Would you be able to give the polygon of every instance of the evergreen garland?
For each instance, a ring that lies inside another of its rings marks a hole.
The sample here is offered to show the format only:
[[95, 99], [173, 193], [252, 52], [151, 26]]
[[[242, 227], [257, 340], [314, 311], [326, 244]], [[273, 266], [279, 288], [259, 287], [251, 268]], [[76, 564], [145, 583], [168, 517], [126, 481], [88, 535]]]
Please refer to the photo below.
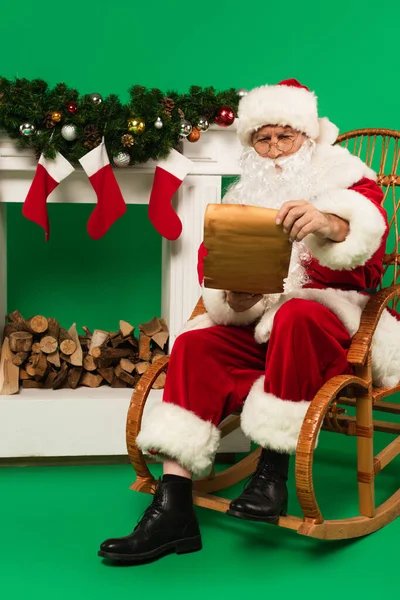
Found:
[[[10, 80], [0, 77], [0, 128], [5, 130], [11, 138], [17, 140], [17, 146], [33, 148], [38, 158], [42, 152], [46, 158], [54, 158], [57, 151], [67, 158], [71, 163], [75, 163], [91, 149], [87, 143], [88, 136], [94, 132], [104, 137], [110, 159], [120, 152], [129, 153], [131, 164], [143, 163], [150, 159], [156, 160], [166, 157], [172, 148], [176, 148], [180, 140], [180, 125], [183, 117], [196, 127], [199, 117], [206, 117], [211, 124], [215, 122], [216, 111], [223, 105], [231, 106], [236, 115], [239, 97], [234, 88], [217, 93], [213, 87], [203, 88], [193, 85], [187, 94], [180, 94], [170, 91], [165, 94], [159, 89], [149, 89], [135, 84], [130, 90], [130, 101], [124, 106], [116, 95], [110, 95], [97, 104], [93, 102], [90, 95], [79, 95], [78, 91], [62, 83], [57, 84], [51, 89], [45, 81], [38, 79], [33, 80], [21, 79]], [[145, 130], [141, 135], [133, 134], [134, 142], [131, 147], [124, 147], [121, 140], [122, 136], [128, 133], [128, 120], [133, 117], [141, 118], [145, 123]], [[69, 124], [76, 126], [78, 135], [75, 141], [66, 141], [61, 134], [62, 127]], [[24, 123], [30, 123], [35, 126], [36, 132], [30, 136], [21, 135], [19, 128]], [[59, 123], [52, 123], [49, 116], [54, 111], [60, 112], [63, 116]], [[66, 109], [70, 102], [77, 104], [77, 111], [73, 114]], [[158, 130], [153, 124], [160, 117], [164, 126]], [[173, 108], [166, 109], [166, 100]]]

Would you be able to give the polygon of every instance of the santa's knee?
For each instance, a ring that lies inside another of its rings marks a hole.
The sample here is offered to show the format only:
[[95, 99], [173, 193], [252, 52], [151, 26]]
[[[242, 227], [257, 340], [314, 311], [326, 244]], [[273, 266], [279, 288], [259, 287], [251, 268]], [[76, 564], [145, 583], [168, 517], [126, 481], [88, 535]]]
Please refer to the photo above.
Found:
[[274, 325], [275, 333], [278, 329], [282, 333], [294, 330], [300, 330], [304, 328], [309, 328], [312, 323], [318, 324], [318, 323], [322, 317], [323, 307], [316, 302], [310, 300], [294, 298], [288, 301], [277, 311], [274, 321]]

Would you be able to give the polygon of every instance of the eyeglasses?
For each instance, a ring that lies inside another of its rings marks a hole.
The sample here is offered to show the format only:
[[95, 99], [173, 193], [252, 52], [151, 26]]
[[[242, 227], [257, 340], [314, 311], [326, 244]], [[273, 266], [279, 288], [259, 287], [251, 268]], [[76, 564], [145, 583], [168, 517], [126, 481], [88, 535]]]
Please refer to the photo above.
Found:
[[276, 146], [277, 149], [282, 152], [286, 152], [290, 151], [293, 147], [297, 139], [298, 135], [294, 136], [288, 136], [283, 137], [276, 142], [273, 142], [261, 139], [254, 143], [254, 146], [257, 152], [260, 154], [266, 155], [270, 153], [272, 146]]

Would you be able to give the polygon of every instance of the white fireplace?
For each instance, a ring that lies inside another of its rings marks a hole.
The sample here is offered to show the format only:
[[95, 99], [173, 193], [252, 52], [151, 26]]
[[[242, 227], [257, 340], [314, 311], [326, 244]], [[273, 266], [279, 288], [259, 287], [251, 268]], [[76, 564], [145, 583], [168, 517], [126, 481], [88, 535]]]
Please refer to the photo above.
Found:
[[[112, 389], [106, 386], [94, 389], [81, 387], [74, 390], [21, 390], [19, 394], [12, 396], [0, 396], [0, 457], [45, 457], [126, 455], [125, 438], [125, 419], [132, 389]], [[200, 289], [197, 278], [197, 250], [203, 238], [203, 218], [207, 204], [221, 202], [221, 177], [238, 175], [239, 146], [235, 124], [227, 129], [213, 126], [194, 144], [186, 141], [182, 142], [182, 152], [194, 162], [189, 174], [174, 199], [174, 207], [184, 225], [181, 237], [175, 242], [162, 241], [162, 315], [169, 324], [171, 345], [193, 309], [200, 295]], [[4, 323], [6, 313], [7, 283], [7, 230], [5, 202], [24, 202], [37, 164], [31, 151], [19, 149], [8, 136], [0, 132], [0, 324]], [[125, 200], [129, 204], [148, 204], [155, 163], [150, 163], [116, 170], [116, 176]], [[70, 203], [79, 202], [84, 203], [93, 202], [95, 197], [82, 170], [78, 169], [49, 196], [48, 202]], [[223, 441], [222, 451], [246, 451], [250, 446], [240, 433], [235, 432]], [[153, 390], [149, 402], [159, 401], [163, 392]]]

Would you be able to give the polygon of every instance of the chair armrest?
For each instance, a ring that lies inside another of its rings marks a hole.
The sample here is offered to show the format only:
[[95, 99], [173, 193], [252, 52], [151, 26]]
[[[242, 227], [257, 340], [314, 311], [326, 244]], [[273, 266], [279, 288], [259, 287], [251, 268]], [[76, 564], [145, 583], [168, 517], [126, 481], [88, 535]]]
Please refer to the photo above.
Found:
[[348, 354], [348, 362], [353, 366], [363, 366], [367, 359], [372, 343], [372, 339], [380, 318], [384, 310], [392, 299], [400, 295], [400, 283], [384, 289], [371, 297], [362, 313], [359, 329], [353, 338]]

